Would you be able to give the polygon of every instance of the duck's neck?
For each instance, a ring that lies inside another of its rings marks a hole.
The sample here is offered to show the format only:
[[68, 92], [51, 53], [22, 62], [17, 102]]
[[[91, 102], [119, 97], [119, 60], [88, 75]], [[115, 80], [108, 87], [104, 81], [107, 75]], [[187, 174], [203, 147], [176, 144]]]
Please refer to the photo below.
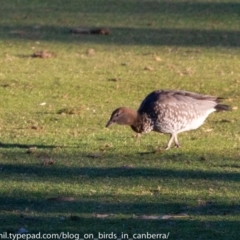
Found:
[[135, 125], [138, 121], [139, 116], [138, 112], [132, 109], [128, 108], [126, 108], [127, 115], [126, 113], [124, 121], [126, 125], [131, 125], [129, 126]]
[[139, 133], [143, 132], [142, 120], [142, 116], [136, 111], [131, 109], [128, 109], [128, 124], [132, 129], [134, 131], [138, 133]]

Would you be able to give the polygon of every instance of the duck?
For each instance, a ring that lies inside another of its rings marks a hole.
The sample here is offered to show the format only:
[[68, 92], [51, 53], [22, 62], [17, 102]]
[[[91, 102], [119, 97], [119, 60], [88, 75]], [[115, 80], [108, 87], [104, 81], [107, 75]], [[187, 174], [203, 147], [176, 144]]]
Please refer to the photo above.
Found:
[[199, 128], [210, 114], [216, 111], [218, 112], [231, 110], [231, 106], [221, 103], [222, 98], [214, 96], [195, 93], [183, 90], [155, 90], [146, 96], [137, 111], [127, 107], [119, 107], [113, 111], [109, 120], [106, 125], [106, 128], [114, 124], [125, 125], [129, 125], [132, 129], [134, 131], [139, 134], [146, 133], [153, 131], [165, 134], [170, 134], [170, 138], [165, 149], [170, 149], [174, 140], [175, 147], [179, 148], [180, 144], [178, 140], [178, 134], [182, 132], [193, 130]]

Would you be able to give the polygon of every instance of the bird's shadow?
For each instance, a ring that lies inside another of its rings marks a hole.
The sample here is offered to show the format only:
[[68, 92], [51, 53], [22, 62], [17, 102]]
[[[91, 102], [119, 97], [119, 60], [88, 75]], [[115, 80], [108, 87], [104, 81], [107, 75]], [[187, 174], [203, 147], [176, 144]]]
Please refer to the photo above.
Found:
[[32, 147], [34, 147], [42, 149], [53, 149], [58, 147], [62, 147], [64, 146], [50, 145], [43, 145], [39, 144], [41, 145], [35, 144], [27, 144], [11, 143], [6, 143], [0, 142], [0, 148], [17, 148], [28, 149]]

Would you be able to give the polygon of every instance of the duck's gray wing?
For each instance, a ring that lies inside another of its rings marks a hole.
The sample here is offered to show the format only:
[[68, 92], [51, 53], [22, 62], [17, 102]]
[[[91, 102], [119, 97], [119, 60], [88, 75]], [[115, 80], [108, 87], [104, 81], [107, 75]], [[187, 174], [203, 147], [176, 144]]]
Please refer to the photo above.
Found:
[[149, 113], [152, 111], [156, 111], [158, 107], [162, 110], [162, 106], [178, 106], [178, 108], [182, 106], [184, 111], [186, 110], [186, 105], [192, 106], [191, 108], [192, 110], [192, 107], [198, 109], [200, 112], [205, 110], [205, 111], [216, 107], [220, 101], [220, 98], [214, 96], [198, 94], [196, 93], [180, 90], [158, 90], [150, 93], [142, 102], [138, 110], [139, 113]]

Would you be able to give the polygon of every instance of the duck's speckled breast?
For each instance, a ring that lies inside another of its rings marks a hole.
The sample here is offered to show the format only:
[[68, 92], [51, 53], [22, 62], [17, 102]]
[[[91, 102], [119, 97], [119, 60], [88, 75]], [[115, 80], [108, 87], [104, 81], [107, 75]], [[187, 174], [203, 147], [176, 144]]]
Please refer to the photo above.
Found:
[[131, 125], [131, 127], [135, 132], [140, 133], [147, 133], [151, 131], [153, 131], [154, 127], [154, 125], [155, 119], [154, 119], [148, 114], [141, 114], [138, 119], [136, 123], [133, 125]]

